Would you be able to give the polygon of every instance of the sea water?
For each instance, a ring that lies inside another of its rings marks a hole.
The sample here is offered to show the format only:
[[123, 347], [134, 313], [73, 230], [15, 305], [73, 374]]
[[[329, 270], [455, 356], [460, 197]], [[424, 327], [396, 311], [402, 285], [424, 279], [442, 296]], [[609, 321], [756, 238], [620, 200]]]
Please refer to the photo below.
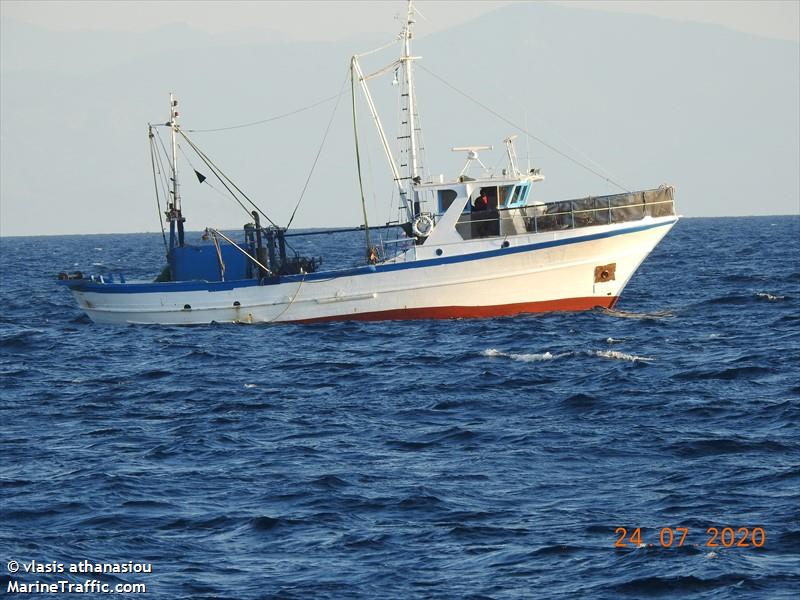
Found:
[[[59, 270], [125, 274], [128, 280], [156, 276], [164, 259], [160, 234], [0, 238], [0, 398], [0, 587], [95, 580], [96, 585], [144, 584], [151, 598], [616, 598], [649, 596], [707, 598], [796, 598], [800, 581], [800, 217], [682, 219], [642, 266], [614, 311], [547, 314], [494, 319], [298, 325], [168, 327], [93, 325], [54, 279]], [[363, 255], [361, 234], [310, 237], [333, 262]], [[117, 572], [69, 572], [70, 565], [118, 564]], [[149, 571], [120, 571], [127, 564], [150, 565]]]

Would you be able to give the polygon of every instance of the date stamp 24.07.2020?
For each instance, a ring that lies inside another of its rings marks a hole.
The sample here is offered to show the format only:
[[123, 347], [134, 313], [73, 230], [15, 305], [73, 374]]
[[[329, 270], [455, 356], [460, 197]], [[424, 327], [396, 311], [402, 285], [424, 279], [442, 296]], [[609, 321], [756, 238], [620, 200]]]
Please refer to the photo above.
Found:
[[639, 527], [634, 528], [618, 527], [614, 530], [615, 538], [614, 548], [623, 548], [662, 547], [666, 548], [679, 547], [688, 544], [713, 548], [763, 548], [766, 543], [766, 534], [763, 527], [712, 527], [706, 529], [705, 536], [701, 542], [695, 541], [688, 527], [663, 527], [659, 529], [657, 538], [653, 535], [653, 541], [648, 541], [647, 532], [643, 533], [643, 528]]

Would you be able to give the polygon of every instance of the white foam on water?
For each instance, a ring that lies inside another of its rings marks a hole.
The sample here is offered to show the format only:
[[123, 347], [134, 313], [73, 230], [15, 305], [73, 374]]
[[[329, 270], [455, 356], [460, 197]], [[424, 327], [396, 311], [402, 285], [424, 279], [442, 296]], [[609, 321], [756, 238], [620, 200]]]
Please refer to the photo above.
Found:
[[493, 349], [487, 349], [482, 352], [481, 355], [492, 357], [503, 357], [522, 362], [536, 362], [553, 360], [571, 355], [571, 352], [560, 353], [555, 355], [548, 351], [541, 353], [508, 353]]
[[[567, 352], [555, 354], [548, 351], [541, 353], [508, 353], [492, 348], [481, 352], [482, 356], [493, 357], [502, 357], [521, 362], [538, 362], [554, 360], [575, 355], [577, 352]], [[621, 360], [633, 362], [652, 362], [656, 359], [649, 357], [645, 357], [612, 350], [597, 350], [595, 351], [585, 351], [584, 354], [593, 357], [598, 357], [616, 360]]]
[[527, 362], [534, 362], [552, 360], [557, 357], [549, 352], [545, 352], [539, 354], [535, 353], [517, 354], [510, 354], [509, 357], [516, 361]]
[[776, 301], [785, 299], [785, 296], [778, 295], [774, 295], [766, 292], [758, 292], [754, 295], [758, 298], [763, 298], [769, 301]]
[[624, 338], [617, 339], [612, 337], [608, 337], [605, 342], [610, 345], [611, 344], [620, 343], [624, 341], [625, 341]]
[[651, 362], [656, 360], [650, 357], [644, 357], [611, 350], [597, 350], [588, 354], [599, 357], [617, 360], [623, 360], [633, 362], [641, 361], [642, 362]]
[[251, 389], [257, 387], [256, 384], [247, 383], [243, 385], [245, 389]]

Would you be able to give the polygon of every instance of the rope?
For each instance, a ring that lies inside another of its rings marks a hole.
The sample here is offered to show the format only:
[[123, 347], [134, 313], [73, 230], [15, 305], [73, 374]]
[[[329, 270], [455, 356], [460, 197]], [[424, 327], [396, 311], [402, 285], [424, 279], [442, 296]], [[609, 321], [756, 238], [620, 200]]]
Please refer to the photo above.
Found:
[[337, 98], [338, 96], [334, 95], [319, 101], [315, 103], [289, 112], [265, 119], [257, 121], [236, 125], [226, 127], [207, 129], [188, 129], [186, 132], [199, 133], [223, 131], [248, 127], [261, 124], [267, 123], [297, 114], [311, 109]]
[[541, 144], [577, 165], [626, 192], [632, 192], [628, 188], [607, 177], [576, 159], [563, 152], [554, 146], [529, 132], [524, 128], [511, 121], [488, 106], [459, 89], [425, 67], [419, 63], [418, 67], [423, 70], [448, 87], [514, 128], [539, 142]]
[[286, 227], [287, 230], [291, 225], [298, 209], [303, 199], [323, 148], [338, 108], [342, 96], [344, 92], [347, 81], [347, 75], [346, 75], [341, 86], [335, 105], [325, 131], [320, 145], [298, 200]]
[[302, 278], [294, 295], [283, 310], [277, 315], [272, 319], [268, 322], [273, 323], [287, 312], [288, 310], [293, 304], [298, 296], [303, 285], [306, 279], [305, 274], [303, 278]]

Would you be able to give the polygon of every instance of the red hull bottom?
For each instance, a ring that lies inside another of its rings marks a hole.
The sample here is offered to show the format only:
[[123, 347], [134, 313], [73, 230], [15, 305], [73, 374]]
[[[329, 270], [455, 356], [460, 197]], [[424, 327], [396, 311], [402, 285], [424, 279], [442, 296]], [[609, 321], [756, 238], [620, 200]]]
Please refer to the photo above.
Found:
[[597, 308], [613, 308], [619, 298], [617, 295], [606, 297], [584, 297], [534, 302], [487, 306], [455, 306], [399, 309], [350, 314], [301, 320], [295, 322], [306, 323], [313, 323], [331, 321], [372, 321], [395, 320], [475, 318], [490, 318], [532, 313], [581, 311]]

